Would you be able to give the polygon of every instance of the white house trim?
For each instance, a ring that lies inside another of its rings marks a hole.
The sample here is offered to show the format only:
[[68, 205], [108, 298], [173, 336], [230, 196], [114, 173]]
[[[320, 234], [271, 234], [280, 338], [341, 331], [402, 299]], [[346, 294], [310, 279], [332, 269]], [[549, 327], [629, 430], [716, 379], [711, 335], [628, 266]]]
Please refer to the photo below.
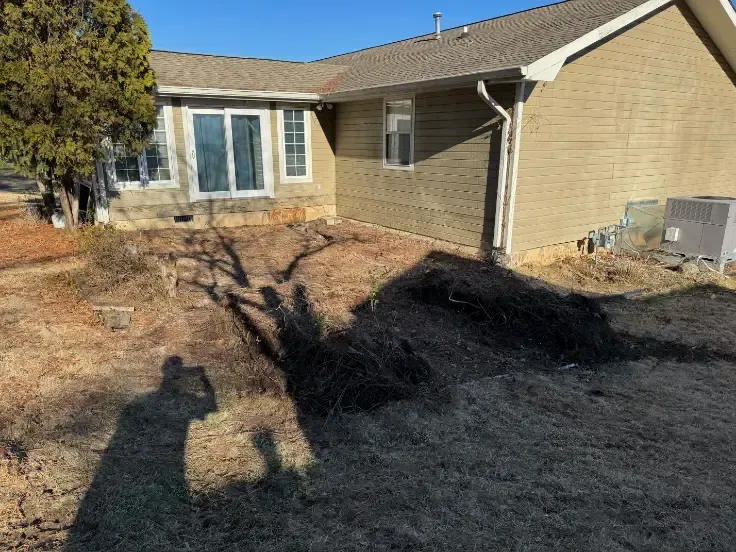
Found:
[[[299, 105], [279, 105], [277, 111], [277, 128], [279, 151], [278, 149], [279, 161], [280, 183], [284, 184], [297, 183], [313, 183], [312, 166], [312, 149], [311, 145], [312, 139], [311, 124], [312, 112], [309, 106]], [[307, 174], [304, 176], [286, 176], [286, 169], [283, 109], [291, 110], [302, 110], [304, 113], [305, 149]]]
[[299, 101], [317, 103], [320, 99], [320, 95], [315, 93], [308, 93], [261, 91], [212, 88], [201, 88], [174, 86], [158, 86], [156, 90], [156, 94], [162, 96], [191, 97], [206, 97], [250, 99], [293, 101]]
[[[545, 56], [525, 67], [525, 75], [524, 80], [534, 81], [547, 80], [554, 80], [559, 70], [567, 59], [650, 14], [668, 4], [673, 4], [675, 0], [649, 0], [649, 1], [588, 33], [574, 41]], [[689, 0], [693, 3], [704, 1], [702, 0]]]

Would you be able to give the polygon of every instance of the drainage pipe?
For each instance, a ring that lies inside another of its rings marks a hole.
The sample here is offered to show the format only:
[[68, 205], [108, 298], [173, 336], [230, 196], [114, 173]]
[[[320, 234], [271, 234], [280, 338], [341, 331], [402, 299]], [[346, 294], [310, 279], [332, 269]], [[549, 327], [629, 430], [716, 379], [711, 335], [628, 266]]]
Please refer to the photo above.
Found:
[[509, 183], [508, 211], [506, 233], [506, 242], [505, 251], [506, 255], [511, 255], [512, 251], [512, 240], [515, 211], [515, 206], [518, 176], [520, 144], [523, 127], [523, 112], [526, 100], [526, 82], [522, 81], [517, 83], [516, 92], [516, 98], [513, 117], [513, 132], [510, 156], [511, 160], [510, 162], [511, 166], [508, 178]]
[[512, 118], [494, 98], [489, 95], [484, 80], [479, 80], [477, 84], [477, 92], [481, 99], [497, 113], [503, 120], [502, 126], [501, 145], [499, 163], [496, 204], [494, 224], [493, 243], [493, 249], [499, 249], [502, 245], [502, 233], [506, 192], [506, 187], [508, 168], [508, 147], [509, 129], [512, 122]]

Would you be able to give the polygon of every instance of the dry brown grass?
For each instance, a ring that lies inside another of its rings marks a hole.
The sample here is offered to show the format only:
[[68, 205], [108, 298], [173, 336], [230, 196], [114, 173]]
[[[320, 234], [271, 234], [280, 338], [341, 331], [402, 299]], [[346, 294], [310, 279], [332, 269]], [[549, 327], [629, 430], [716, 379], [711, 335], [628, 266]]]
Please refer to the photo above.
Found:
[[[406, 290], [416, 275], [441, 268], [504, 293], [512, 287], [487, 264], [416, 241], [346, 223], [317, 237], [287, 228], [250, 228], [187, 233], [171, 231], [129, 237], [145, 252], [177, 255], [181, 283], [176, 300], [153, 302], [130, 291], [127, 298], [136, 308], [131, 329], [112, 333], [94, 322], [88, 306], [62, 279], [83, 260], [17, 266], [0, 271], [0, 549], [172, 551], [279, 550], [733, 550], [736, 546], [736, 474], [732, 468], [735, 377], [730, 359], [735, 352], [730, 321], [736, 313], [736, 297], [728, 289], [693, 287], [694, 282], [675, 274], [681, 294], [605, 304], [610, 334], [638, 347], [640, 338], [657, 345], [630, 360], [591, 365], [590, 370], [565, 370], [535, 354], [534, 341], [492, 340], [477, 321], [444, 305], [415, 301]], [[289, 369], [290, 337], [278, 332], [281, 313], [299, 315], [291, 298], [298, 285], [309, 291], [309, 343], [340, 338], [357, 343], [349, 334], [377, 324], [429, 362], [443, 390], [388, 403], [376, 410], [324, 417], [308, 415], [304, 400], [288, 385], [306, 381]], [[630, 267], [613, 282], [589, 285], [610, 294], [638, 287], [637, 267]], [[248, 332], [243, 333], [226, 307], [230, 297], [247, 314]], [[667, 341], [694, 351], [686, 360], [666, 353]], [[543, 284], [527, 280], [520, 289], [531, 294]], [[275, 386], [266, 381], [274, 369], [283, 371]], [[38, 259], [50, 254], [36, 245]]]
[[114, 297], [119, 299], [131, 296], [138, 301], [152, 300], [161, 297], [164, 292], [164, 283], [162, 278], [160, 265], [156, 259], [145, 251], [134, 235], [118, 230], [101, 226], [87, 226], [80, 229], [76, 237], [79, 245], [79, 254], [83, 262], [80, 268], [70, 273], [72, 282], [85, 298]]
[[608, 295], [622, 293], [634, 290], [644, 290], [648, 292], [661, 293], [688, 285], [713, 283], [727, 287], [733, 287], [733, 283], [712, 272], [704, 272], [688, 275], [669, 269], [652, 259], [637, 258], [625, 255], [602, 254], [596, 261], [593, 257], [583, 256], [565, 258], [548, 265], [526, 265], [519, 268], [520, 273], [542, 281], [559, 289], [594, 295]]

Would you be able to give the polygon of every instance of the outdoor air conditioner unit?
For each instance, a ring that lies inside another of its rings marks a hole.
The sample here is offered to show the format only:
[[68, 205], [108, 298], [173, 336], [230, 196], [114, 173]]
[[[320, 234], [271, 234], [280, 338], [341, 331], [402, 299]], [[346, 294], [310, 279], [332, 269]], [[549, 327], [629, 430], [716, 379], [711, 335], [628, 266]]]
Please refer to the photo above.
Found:
[[665, 215], [663, 247], [672, 252], [716, 260], [722, 265], [736, 258], [736, 198], [711, 196], [689, 196], [691, 197], [668, 198]]

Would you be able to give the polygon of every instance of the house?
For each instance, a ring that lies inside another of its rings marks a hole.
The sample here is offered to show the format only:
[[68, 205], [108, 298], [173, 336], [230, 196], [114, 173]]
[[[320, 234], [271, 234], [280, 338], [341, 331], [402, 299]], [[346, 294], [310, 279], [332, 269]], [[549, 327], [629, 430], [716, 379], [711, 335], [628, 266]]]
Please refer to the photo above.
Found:
[[736, 195], [736, 13], [728, 0], [572, 0], [444, 31], [437, 13], [435, 33], [308, 63], [153, 51], [152, 61], [158, 77], [158, 125], [144, 156], [131, 156], [122, 145], [112, 145], [108, 161], [100, 170], [100, 217], [125, 228], [283, 223], [336, 215], [479, 248], [499, 247], [518, 260], [537, 252], [571, 245], [599, 227], [620, 221], [628, 202], [695, 193]]

